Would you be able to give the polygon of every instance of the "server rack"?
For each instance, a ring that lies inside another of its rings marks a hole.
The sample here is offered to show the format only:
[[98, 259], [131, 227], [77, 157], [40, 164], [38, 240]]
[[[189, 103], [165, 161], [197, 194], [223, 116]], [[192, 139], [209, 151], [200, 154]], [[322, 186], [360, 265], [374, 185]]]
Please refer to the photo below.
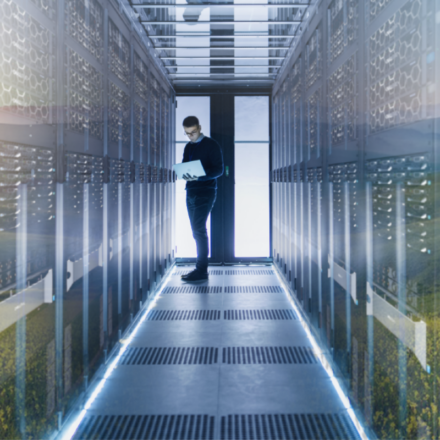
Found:
[[[439, 5], [430, 0], [397, 1], [326, 0], [318, 5], [309, 20], [308, 26], [278, 78], [273, 91], [273, 167], [272, 171], [274, 260], [306, 314], [316, 335], [333, 360], [334, 366], [358, 414], [379, 438], [406, 438], [439, 435], [434, 413], [428, 407], [438, 400], [431, 388], [438, 382], [433, 371], [438, 312], [436, 280], [435, 220], [438, 213], [438, 196], [435, 185], [438, 168], [435, 144], [437, 138], [435, 105], [438, 77], [438, 24], [434, 23]], [[417, 398], [417, 389], [424, 389], [424, 399]]]
[[174, 237], [171, 224], [175, 178], [172, 172], [174, 120], [171, 116], [174, 92], [145, 37], [126, 16], [124, 2], [95, 0], [0, 0], [0, 67], [2, 78], [0, 97], [2, 121], [0, 140], [0, 233], [2, 244], [0, 256], [0, 366], [2, 371], [0, 405], [9, 410], [0, 423], [0, 438], [31, 436], [41, 438], [62, 424], [75, 399], [86, 391], [89, 383], [141, 306], [154, 291], [174, 259]]

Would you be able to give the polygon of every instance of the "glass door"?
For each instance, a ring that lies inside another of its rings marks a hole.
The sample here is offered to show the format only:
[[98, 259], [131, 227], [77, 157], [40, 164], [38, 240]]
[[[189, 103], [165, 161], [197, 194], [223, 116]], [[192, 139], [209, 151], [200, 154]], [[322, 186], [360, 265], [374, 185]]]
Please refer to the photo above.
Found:
[[270, 228], [269, 191], [270, 185], [269, 174], [269, 96], [235, 96], [234, 129], [235, 127], [234, 158], [235, 165], [234, 176], [234, 258], [240, 258], [270, 257]]
[[[207, 222], [207, 228], [210, 241], [210, 264], [265, 262], [271, 261], [270, 250], [270, 184], [269, 123], [269, 96], [237, 96], [226, 94], [217, 94], [210, 96], [181, 96], [177, 98], [178, 105], [176, 111], [176, 162], [182, 161], [184, 147], [187, 142], [181, 124], [186, 116], [193, 115], [199, 118], [204, 134], [211, 137], [221, 145], [224, 161], [224, 174], [217, 181], [217, 198], [212, 212]], [[176, 255], [180, 262], [194, 261], [196, 257], [196, 247], [189, 222], [186, 203], [185, 181], [177, 181], [176, 194]]]

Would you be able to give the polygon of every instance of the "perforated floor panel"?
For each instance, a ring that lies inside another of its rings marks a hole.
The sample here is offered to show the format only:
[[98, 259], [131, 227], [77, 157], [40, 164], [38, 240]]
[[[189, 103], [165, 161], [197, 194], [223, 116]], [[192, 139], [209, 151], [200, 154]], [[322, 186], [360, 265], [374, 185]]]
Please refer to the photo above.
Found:
[[194, 284], [185, 283], [177, 276], [192, 271], [193, 267], [177, 268], [126, 350], [75, 434], [74, 439], [226, 439], [358, 439], [358, 435], [328, 376], [320, 364], [302, 327], [272, 267], [249, 267], [209, 268], [210, 278], [205, 282]]
[[206, 415], [142, 415], [120, 416], [122, 415], [96, 416], [92, 415], [86, 418], [75, 435], [74, 439], [120, 439], [122, 440], [133, 439], [163, 440], [168, 439], [185, 440], [202, 439], [210, 439], [214, 440], [215, 417]]
[[297, 319], [295, 312], [292, 310], [287, 309], [281, 310], [272, 310], [268, 309], [256, 310], [249, 309], [247, 310], [224, 310], [224, 319], [227, 320], [290, 320]]
[[221, 440], [256, 439], [296, 439], [300, 440], [331, 439], [339, 439], [344, 440], [355, 439], [359, 438], [350, 420], [347, 415], [329, 414], [264, 414], [262, 415], [229, 415], [221, 418]]

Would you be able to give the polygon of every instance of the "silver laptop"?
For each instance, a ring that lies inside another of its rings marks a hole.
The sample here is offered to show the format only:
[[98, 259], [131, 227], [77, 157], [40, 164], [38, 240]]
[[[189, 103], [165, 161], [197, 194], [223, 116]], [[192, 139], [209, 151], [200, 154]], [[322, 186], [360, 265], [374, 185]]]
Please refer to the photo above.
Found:
[[188, 174], [193, 177], [194, 176], [198, 177], [205, 176], [206, 174], [200, 160], [195, 160], [197, 161], [192, 161], [183, 163], [173, 164], [173, 168], [177, 175], [179, 179], [183, 179], [183, 174]]

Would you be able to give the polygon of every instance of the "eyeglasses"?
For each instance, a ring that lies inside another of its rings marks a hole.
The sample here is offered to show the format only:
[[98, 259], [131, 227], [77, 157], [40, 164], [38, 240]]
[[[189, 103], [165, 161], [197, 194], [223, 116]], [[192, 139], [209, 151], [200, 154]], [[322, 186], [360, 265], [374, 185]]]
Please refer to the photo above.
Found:
[[198, 132], [198, 130], [194, 131], [190, 133], [184, 132], [185, 135], [189, 137], [192, 136], [196, 135]]

